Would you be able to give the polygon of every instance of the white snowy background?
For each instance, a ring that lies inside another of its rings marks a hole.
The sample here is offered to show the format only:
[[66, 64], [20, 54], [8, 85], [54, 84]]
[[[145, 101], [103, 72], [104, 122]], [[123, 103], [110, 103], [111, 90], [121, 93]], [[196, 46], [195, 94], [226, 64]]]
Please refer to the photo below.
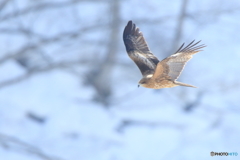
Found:
[[[240, 152], [240, 14], [240, 0], [200, 0], [174, 0], [170, 1], [158, 0], [139, 1], [135, 0], [25, 0], [0, 0], [0, 160], [167, 160], [239, 159], [239, 156], [210, 157], [210, 152]], [[186, 66], [179, 80], [194, 85], [199, 88], [176, 87], [168, 89], [154, 90], [136, 87], [141, 77], [139, 70], [127, 55], [122, 39], [122, 31], [129, 20], [133, 20], [143, 33], [151, 50], [160, 60], [172, 54], [183, 42], [190, 43], [193, 39], [201, 41], [208, 46], [193, 57]]]

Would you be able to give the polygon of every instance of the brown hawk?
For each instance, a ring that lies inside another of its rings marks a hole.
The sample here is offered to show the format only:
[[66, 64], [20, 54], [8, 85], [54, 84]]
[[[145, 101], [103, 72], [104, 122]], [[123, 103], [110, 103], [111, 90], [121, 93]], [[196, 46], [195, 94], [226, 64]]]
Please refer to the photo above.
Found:
[[198, 50], [207, 46], [204, 45], [198, 45], [200, 41], [197, 42], [193, 41], [184, 48], [184, 42], [182, 45], [175, 53], [168, 57], [160, 61], [151, 52], [143, 36], [143, 35], [132, 21], [129, 21], [123, 32], [123, 40], [129, 57], [133, 60], [140, 70], [142, 74], [143, 78], [139, 81], [139, 85], [148, 88], [158, 89], [163, 88], [168, 88], [177, 86], [196, 87], [191, 85], [176, 81], [180, 75], [186, 63], [191, 59], [193, 55], [202, 50]]

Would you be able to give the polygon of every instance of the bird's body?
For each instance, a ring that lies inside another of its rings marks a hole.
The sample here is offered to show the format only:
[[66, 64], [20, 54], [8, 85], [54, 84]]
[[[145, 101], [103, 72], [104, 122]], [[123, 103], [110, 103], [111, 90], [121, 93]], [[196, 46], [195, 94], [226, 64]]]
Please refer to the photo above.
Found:
[[169, 88], [177, 86], [179, 85], [177, 85], [170, 80], [164, 79], [159, 79], [157, 82], [156, 80], [152, 78], [148, 78], [147, 83], [142, 84], [141, 86], [142, 86], [146, 88], [160, 89], [163, 88]]
[[123, 32], [123, 38], [126, 49], [129, 56], [135, 63], [141, 71], [143, 78], [139, 81], [139, 85], [148, 88], [158, 89], [163, 88], [169, 88], [179, 86], [194, 87], [194, 86], [176, 81], [180, 75], [187, 61], [191, 59], [193, 54], [195, 54], [201, 50], [198, 50], [206, 46], [204, 45], [196, 45], [201, 41], [194, 43], [194, 40], [188, 45], [184, 48], [184, 43], [175, 53], [161, 61], [158, 60], [151, 52], [142, 34], [133, 22], [129, 21]]

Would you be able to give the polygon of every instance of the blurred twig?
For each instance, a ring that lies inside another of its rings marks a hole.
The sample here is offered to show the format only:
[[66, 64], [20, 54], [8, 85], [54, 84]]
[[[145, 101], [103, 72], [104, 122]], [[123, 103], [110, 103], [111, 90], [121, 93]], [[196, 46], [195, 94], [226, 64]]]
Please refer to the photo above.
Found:
[[22, 81], [25, 80], [30, 77], [34, 75], [48, 71], [50, 71], [56, 69], [71, 69], [68, 67], [74, 66], [72, 65], [77, 65], [81, 64], [81, 60], [77, 60], [75, 61], [70, 61], [55, 63], [51, 64], [48, 66], [36, 69], [37, 70], [31, 70], [25, 74], [19, 76], [12, 79], [1, 82], [0, 83], [0, 89], [8, 86]]
[[4, 1], [0, 2], [0, 11], [6, 6], [9, 1], [10, 3], [10, 0], [2, 0]]
[[159, 122], [157, 121], [153, 122], [149, 121], [133, 120], [129, 119], [125, 119], [125, 121], [124, 119], [116, 129], [117, 131], [121, 133], [122, 131], [123, 133], [125, 129], [129, 127], [135, 126], [139, 126], [156, 127], [169, 127], [173, 128], [182, 129], [184, 128], [184, 125], [172, 123], [170, 122]]
[[[75, 31], [59, 33], [58, 35], [48, 38], [41, 37], [41, 38], [38, 42], [31, 44], [27, 44], [17, 51], [12, 52], [14, 53], [9, 53], [5, 54], [5, 56], [0, 58], [0, 63], [4, 63], [3, 62], [13, 58], [15, 58], [20, 55], [28, 51], [30, 51], [38, 48], [43, 46], [44, 45], [58, 42], [67, 38], [74, 38], [78, 37], [84, 32], [105, 26], [106, 25], [101, 25], [97, 24], [93, 26], [89, 26]], [[19, 32], [24, 32], [20, 30], [19, 30]], [[28, 33], [30, 32], [29, 30]]]
[[189, 112], [196, 108], [198, 106], [199, 106], [203, 98], [204, 94], [204, 92], [203, 91], [199, 91], [196, 96], [195, 100], [192, 101], [185, 104], [184, 109], [186, 112]]
[[0, 145], [6, 149], [18, 151], [22, 151], [28, 153], [29, 153], [38, 157], [44, 160], [63, 160], [63, 159], [58, 157], [52, 156], [49, 155], [45, 153], [40, 149], [34, 146], [20, 140], [18, 138], [7, 135], [0, 133]]
[[7, 20], [20, 16], [33, 12], [37, 12], [41, 10], [53, 9], [56, 8], [66, 7], [71, 5], [75, 5], [77, 3], [85, 1], [91, 2], [105, 2], [109, 0], [70, 0], [68, 1], [58, 2], [54, 2], [40, 3], [34, 6], [30, 6], [25, 8], [26, 9], [18, 10], [16, 11], [5, 15], [1, 17], [0, 16], [0, 21], [4, 21]]
[[32, 31], [28, 29], [18, 28], [19, 29], [5, 28], [1, 28], [0, 31], [1, 34], [13, 34], [13, 35], [17, 34], [21, 34], [35, 36], [41, 38], [41, 35], [38, 34], [33, 32], [34, 31]]
[[179, 43], [183, 34], [184, 22], [186, 15], [188, 0], [182, 0], [182, 4], [180, 10], [179, 16], [177, 22], [175, 35], [173, 41], [172, 49], [174, 49], [170, 52], [173, 53], [174, 53], [174, 51], [179, 47]]
[[112, 85], [111, 79], [112, 75], [111, 75], [114, 65], [116, 54], [118, 50], [118, 44], [119, 34], [118, 36], [119, 31], [120, 21], [120, 9], [119, 0], [115, 0], [110, 3], [110, 13], [111, 17], [109, 33], [109, 37], [108, 41], [109, 41], [107, 48], [107, 53], [105, 59], [97, 65], [96, 64], [94, 69], [87, 75], [88, 79], [87, 79], [89, 84], [91, 84], [94, 88], [96, 92], [96, 94], [94, 100], [101, 103], [105, 106], [109, 106], [110, 102], [109, 97], [111, 96], [112, 88], [111, 83]]

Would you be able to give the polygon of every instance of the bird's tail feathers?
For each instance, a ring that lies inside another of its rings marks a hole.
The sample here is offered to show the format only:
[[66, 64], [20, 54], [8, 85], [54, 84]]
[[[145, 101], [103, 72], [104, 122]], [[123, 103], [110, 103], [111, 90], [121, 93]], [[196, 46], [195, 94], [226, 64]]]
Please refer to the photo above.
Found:
[[197, 88], [197, 87], [187, 84], [181, 82], [175, 81], [174, 83], [180, 86], [190, 87]]

